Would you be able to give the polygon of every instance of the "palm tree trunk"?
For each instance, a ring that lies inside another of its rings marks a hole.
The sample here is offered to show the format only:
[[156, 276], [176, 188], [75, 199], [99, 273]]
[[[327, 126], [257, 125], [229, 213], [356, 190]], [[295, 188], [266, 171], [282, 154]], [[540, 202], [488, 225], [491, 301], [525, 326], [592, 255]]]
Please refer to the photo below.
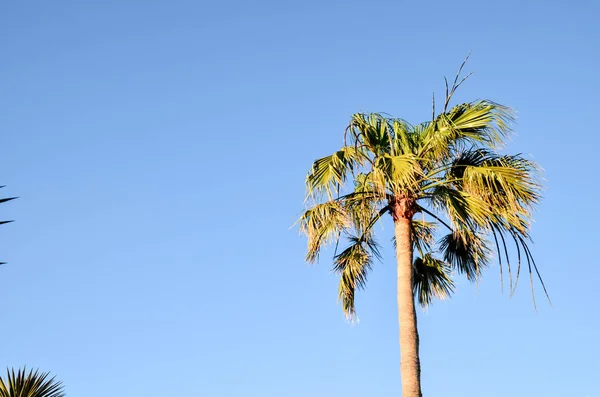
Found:
[[414, 299], [412, 289], [413, 281], [411, 231], [411, 216], [401, 215], [396, 212], [394, 218], [397, 258], [397, 297], [400, 337], [400, 351], [401, 355], [400, 366], [403, 397], [422, 397], [420, 379], [419, 340]]

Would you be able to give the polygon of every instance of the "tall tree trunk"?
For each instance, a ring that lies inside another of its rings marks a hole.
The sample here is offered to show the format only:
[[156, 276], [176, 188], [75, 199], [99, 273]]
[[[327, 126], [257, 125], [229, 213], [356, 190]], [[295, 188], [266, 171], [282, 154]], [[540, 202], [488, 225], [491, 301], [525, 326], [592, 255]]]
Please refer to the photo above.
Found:
[[412, 214], [397, 207], [392, 214], [394, 218], [397, 262], [397, 297], [400, 337], [400, 347], [401, 359], [400, 366], [402, 385], [402, 397], [422, 397], [420, 379], [419, 340], [414, 299], [412, 290], [413, 280], [411, 233], [411, 224]]

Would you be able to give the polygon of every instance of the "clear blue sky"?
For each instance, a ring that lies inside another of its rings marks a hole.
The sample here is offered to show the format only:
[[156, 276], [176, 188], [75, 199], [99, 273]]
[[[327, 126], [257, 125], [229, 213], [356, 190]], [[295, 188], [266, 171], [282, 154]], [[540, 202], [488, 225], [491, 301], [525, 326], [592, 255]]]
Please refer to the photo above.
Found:
[[[18, 221], [0, 228], [1, 289], [0, 366], [29, 366], [51, 371], [65, 382], [69, 396], [196, 396], [219, 397], [392, 396], [400, 394], [393, 252], [387, 248], [384, 263], [377, 265], [357, 303], [361, 323], [348, 325], [336, 301], [337, 281], [326, 254], [316, 268], [304, 264], [305, 241], [290, 227], [303, 207], [304, 176], [313, 160], [336, 149], [352, 112], [381, 110], [417, 123], [429, 117], [432, 91], [442, 97], [443, 76], [452, 76], [468, 51], [474, 52], [466, 69], [475, 73], [457, 95], [457, 100], [491, 99], [518, 109], [517, 134], [507, 150], [528, 153], [546, 168], [547, 188], [533, 228], [534, 251], [553, 299], [553, 309], [538, 295], [538, 313], [534, 313], [526, 278], [513, 299], [501, 294], [497, 266], [490, 269], [478, 287], [461, 282], [456, 296], [419, 313], [424, 391], [427, 397], [600, 396], [597, 292], [600, 269], [594, 252], [598, 245], [597, 183], [590, 177], [598, 160], [599, 6], [595, 1], [470, 1], [454, 2], [374, 1], [220, 2], [184, 1], [57, 1], [3, 2], [0, 6], [0, 183], [8, 185], [0, 193], [21, 198], [0, 207], [0, 218]], [[392, 230], [385, 228], [380, 239], [387, 242]]]

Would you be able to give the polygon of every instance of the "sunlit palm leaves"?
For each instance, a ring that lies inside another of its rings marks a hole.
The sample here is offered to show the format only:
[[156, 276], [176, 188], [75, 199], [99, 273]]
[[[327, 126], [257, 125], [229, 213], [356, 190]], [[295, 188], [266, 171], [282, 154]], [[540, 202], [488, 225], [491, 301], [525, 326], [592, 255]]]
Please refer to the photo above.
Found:
[[360, 152], [356, 147], [344, 147], [332, 155], [316, 160], [307, 179], [307, 189], [311, 195], [315, 195], [319, 193], [327, 193], [329, 197], [338, 191], [345, 181], [347, 175], [355, 169], [362, 163], [363, 159]]
[[64, 397], [65, 395], [61, 382], [56, 381], [54, 377], [50, 377], [49, 373], [40, 373], [39, 370], [26, 372], [26, 369], [20, 369], [17, 371], [7, 369], [6, 378], [0, 377], [0, 397]]
[[[530, 275], [538, 271], [528, 245], [531, 213], [540, 198], [539, 167], [520, 155], [505, 155], [497, 152], [511, 133], [512, 111], [508, 108], [491, 101], [481, 100], [448, 108], [448, 102], [459, 83], [457, 78], [447, 95], [443, 113], [433, 116], [431, 121], [413, 126], [403, 120], [376, 113], [353, 115], [344, 134], [344, 146], [334, 154], [315, 161], [306, 181], [309, 207], [300, 218], [300, 229], [308, 238], [307, 260], [314, 263], [323, 245], [335, 243], [334, 269], [340, 276], [339, 296], [345, 313], [351, 318], [354, 314], [354, 299], [356, 290], [364, 287], [367, 275], [379, 253], [373, 238], [373, 227], [399, 196], [414, 202], [413, 213], [421, 213], [412, 223], [412, 243], [415, 256], [413, 290], [420, 303], [427, 306], [434, 297], [445, 298], [453, 291], [452, 274], [463, 274], [473, 282], [495, 258], [501, 268], [507, 264], [512, 293], [517, 282], [522, 260], [527, 263]], [[516, 253], [517, 269], [511, 267], [511, 252]], [[348, 248], [337, 248], [341, 240], [348, 240]]]
[[366, 235], [358, 237], [349, 237], [350, 245], [345, 249], [334, 257], [334, 265], [333, 269], [340, 275], [339, 295], [344, 311], [349, 317], [353, 317], [355, 313], [354, 299], [356, 290], [364, 288], [366, 284], [368, 271], [371, 269], [374, 257], [380, 258], [380, 256], [377, 244], [370, 235]]
[[350, 221], [347, 211], [339, 201], [331, 200], [326, 202], [319, 204], [305, 211], [300, 219], [301, 231], [307, 235], [309, 243], [309, 248], [307, 253], [306, 260], [311, 263], [315, 262], [318, 258], [321, 247], [333, 241], [338, 239], [343, 230], [349, 226]]

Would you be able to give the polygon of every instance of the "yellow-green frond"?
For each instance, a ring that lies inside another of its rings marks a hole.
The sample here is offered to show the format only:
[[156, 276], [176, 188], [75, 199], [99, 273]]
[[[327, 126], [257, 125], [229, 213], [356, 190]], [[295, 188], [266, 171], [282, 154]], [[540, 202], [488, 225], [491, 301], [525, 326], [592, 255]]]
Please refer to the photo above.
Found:
[[534, 205], [539, 202], [541, 186], [533, 174], [533, 170], [527, 166], [528, 162], [523, 159], [517, 159], [504, 156], [484, 161], [478, 165], [469, 165], [464, 167], [461, 180], [464, 190], [480, 197], [490, 204], [494, 208], [505, 209], [520, 213], [527, 214]]
[[357, 290], [365, 287], [368, 273], [372, 268], [373, 257], [380, 257], [378, 246], [372, 236], [350, 237], [350, 246], [335, 256], [333, 270], [340, 275], [339, 289], [338, 293], [344, 313], [349, 320], [355, 319], [355, 294]]
[[448, 217], [454, 230], [465, 228], [469, 230], [473, 230], [480, 228], [485, 230], [488, 224], [490, 218], [493, 214], [489, 205], [479, 197], [457, 189], [446, 184], [436, 186], [430, 193], [430, 200], [434, 208]]
[[413, 127], [405, 121], [400, 119], [390, 119], [388, 123], [389, 123], [390, 127], [394, 132], [394, 154], [398, 155], [403, 154], [414, 154], [415, 146], [414, 138]]
[[308, 197], [315, 197], [322, 193], [326, 193], [330, 198], [339, 191], [346, 179], [347, 175], [364, 162], [364, 155], [355, 147], [351, 146], [347, 146], [342, 148], [334, 154], [319, 159], [314, 162], [311, 170], [307, 176], [306, 180], [307, 194]]
[[514, 113], [512, 109], [494, 102], [483, 100], [471, 103], [467, 103], [455, 106], [448, 112], [447, 117], [452, 129], [459, 132], [460, 136], [474, 143], [483, 143], [492, 148], [496, 147], [504, 141], [502, 140], [511, 135], [511, 126], [514, 121]]
[[448, 157], [456, 150], [465, 147], [484, 145], [491, 148], [496, 148], [502, 146], [503, 140], [510, 135], [512, 122], [514, 118], [511, 109], [496, 103], [488, 101], [479, 101], [471, 103], [464, 103], [456, 106], [447, 112], [439, 115], [422, 131], [423, 136], [423, 143], [419, 156], [429, 158], [433, 161], [438, 161]]
[[413, 251], [417, 251], [422, 257], [426, 253], [431, 251], [434, 243], [434, 236], [437, 229], [437, 224], [433, 222], [424, 221], [424, 220], [413, 219], [411, 224], [412, 230], [412, 239]]
[[389, 150], [393, 132], [389, 127], [388, 121], [384, 116], [377, 113], [357, 113], [352, 116], [349, 127], [349, 131], [351, 135], [351, 143], [357, 146], [365, 146], [375, 156], [388, 152]]
[[447, 174], [448, 183], [457, 189], [486, 203], [491, 213], [488, 217], [488, 222], [500, 225], [504, 228], [515, 228], [524, 233], [528, 230], [531, 212], [540, 199], [541, 184], [538, 179], [539, 169], [534, 163], [519, 156], [500, 156], [488, 150], [477, 149], [464, 152], [454, 160]]
[[423, 175], [420, 165], [415, 156], [411, 154], [406, 154], [394, 156], [385, 154], [376, 158], [374, 168], [380, 170], [385, 175], [386, 183], [392, 193], [409, 192], [413, 191], [417, 184], [417, 179]]
[[354, 181], [354, 194], [358, 194], [362, 195], [370, 200], [375, 201], [382, 202], [386, 200], [386, 181], [385, 176], [381, 170], [377, 169], [374, 169], [367, 173], [360, 173], [355, 176]]
[[341, 234], [346, 228], [350, 227], [350, 220], [348, 214], [340, 202], [331, 200], [308, 209], [304, 212], [298, 221], [300, 228], [300, 232], [306, 235], [308, 240], [308, 247], [306, 259], [309, 263], [314, 263], [318, 258], [319, 253], [322, 247], [338, 239]]

